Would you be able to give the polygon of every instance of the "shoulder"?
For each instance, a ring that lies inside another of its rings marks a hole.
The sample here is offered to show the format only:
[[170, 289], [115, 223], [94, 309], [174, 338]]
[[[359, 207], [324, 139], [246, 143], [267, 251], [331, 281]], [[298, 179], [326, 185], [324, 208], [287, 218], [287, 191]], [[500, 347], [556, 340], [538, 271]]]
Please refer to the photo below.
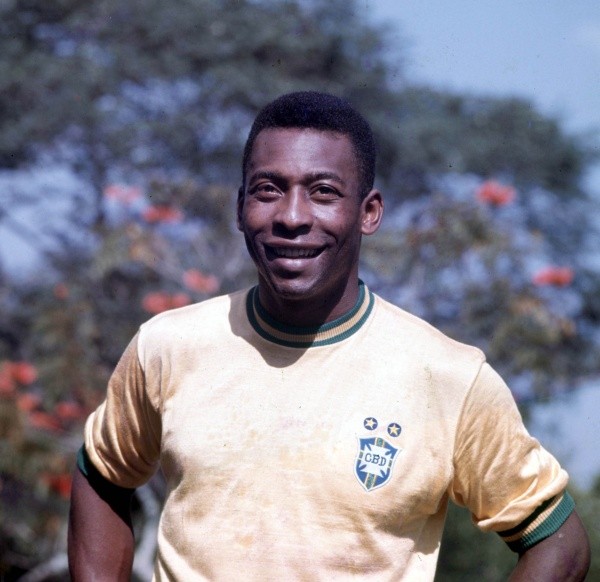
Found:
[[232, 320], [239, 319], [245, 310], [245, 300], [248, 290], [245, 289], [216, 297], [194, 304], [160, 313], [140, 326], [138, 348], [142, 352], [150, 346], [162, 346], [186, 344], [193, 340], [195, 344], [204, 338], [208, 340], [231, 330]]
[[458, 373], [461, 368], [466, 370], [468, 374], [474, 378], [486, 359], [484, 353], [477, 347], [454, 340], [426, 321], [375, 295], [375, 302], [374, 325], [381, 335], [383, 350], [391, 350], [398, 355], [407, 354], [412, 358], [440, 371], [446, 369], [453, 374]]

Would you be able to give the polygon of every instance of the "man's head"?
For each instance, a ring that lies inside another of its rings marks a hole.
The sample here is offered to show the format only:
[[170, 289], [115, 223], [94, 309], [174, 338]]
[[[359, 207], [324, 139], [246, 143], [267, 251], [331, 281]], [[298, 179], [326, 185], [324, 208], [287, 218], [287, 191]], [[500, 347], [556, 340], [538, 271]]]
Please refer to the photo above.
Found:
[[243, 185], [246, 185], [248, 162], [257, 136], [263, 130], [277, 128], [311, 129], [336, 133], [347, 136], [351, 141], [358, 164], [360, 180], [360, 192], [363, 197], [372, 189], [375, 176], [376, 148], [371, 128], [362, 115], [343, 99], [329, 94], [309, 91], [283, 95], [267, 105], [259, 112], [252, 126], [245, 146], [242, 165]]
[[[384, 207], [381, 194], [373, 188], [374, 152], [372, 136], [366, 121], [346, 104], [335, 97], [310, 93], [282, 97], [263, 110], [252, 128], [244, 156], [244, 183], [239, 192], [237, 210], [238, 227], [244, 234], [248, 250], [258, 269], [260, 301], [271, 315], [290, 325], [315, 325], [339, 316], [351, 309], [358, 294], [358, 267], [361, 237], [377, 231]], [[291, 118], [283, 116], [289, 111]]]

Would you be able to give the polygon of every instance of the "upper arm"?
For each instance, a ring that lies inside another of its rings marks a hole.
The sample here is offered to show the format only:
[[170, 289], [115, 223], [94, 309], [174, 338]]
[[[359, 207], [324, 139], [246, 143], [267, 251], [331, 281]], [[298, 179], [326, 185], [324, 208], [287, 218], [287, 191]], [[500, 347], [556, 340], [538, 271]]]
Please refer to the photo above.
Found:
[[152, 388], [147, 381], [145, 371], [140, 360], [138, 342], [141, 335], [137, 334], [123, 354], [110, 379], [105, 400], [87, 420], [85, 428], [85, 447], [93, 464], [103, 476], [111, 482], [123, 487], [134, 488], [147, 481], [156, 470], [160, 453], [162, 425], [158, 401]]
[[98, 580], [130, 580], [134, 551], [134, 542], [130, 511], [132, 491], [107, 484], [103, 488], [101, 480], [85, 477], [80, 469], [76, 468], [74, 473], [69, 518], [68, 544], [69, 568], [73, 581]]
[[130, 511], [130, 503], [134, 487], [146, 481], [154, 472], [159, 456], [161, 424], [158, 407], [148, 392], [145, 375], [138, 353], [138, 335], [126, 349], [110, 379], [106, 399], [88, 418], [85, 428], [85, 447], [81, 449], [74, 475], [69, 520], [69, 560], [71, 575], [74, 580], [129, 580], [133, 561], [134, 543]]
[[498, 532], [514, 551], [521, 552], [553, 534], [564, 522], [573, 510], [574, 502], [565, 490], [569, 477], [554, 457], [526, 430], [511, 392], [499, 376], [485, 363], [466, 400], [458, 426], [454, 460], [454, 477], [449, 494], [453, 499], [470, 510], [474, 521], [481, 530]]
[[574, 510], [558, 530], [554, 533], [537, 544], [520, 554], [518, 563], [510, 579], [514, 582], [522, 580], [534, 580], [542, 582], [558, 581], [579, 581], [584, 580], [590, 565], [590, 548], [587, 534], [577, 513]]

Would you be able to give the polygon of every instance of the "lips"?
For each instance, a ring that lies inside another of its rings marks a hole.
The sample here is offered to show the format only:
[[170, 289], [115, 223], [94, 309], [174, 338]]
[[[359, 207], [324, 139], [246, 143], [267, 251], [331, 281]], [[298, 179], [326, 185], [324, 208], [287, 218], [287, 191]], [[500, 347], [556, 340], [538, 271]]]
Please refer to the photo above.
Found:
[[317, 256], [322, 252], [323, 248], [314, 248], [294, 246], [274, 246], [264, 245], [269, 259], [285, 258], [288, 259], [296, 259], [313, 258]]

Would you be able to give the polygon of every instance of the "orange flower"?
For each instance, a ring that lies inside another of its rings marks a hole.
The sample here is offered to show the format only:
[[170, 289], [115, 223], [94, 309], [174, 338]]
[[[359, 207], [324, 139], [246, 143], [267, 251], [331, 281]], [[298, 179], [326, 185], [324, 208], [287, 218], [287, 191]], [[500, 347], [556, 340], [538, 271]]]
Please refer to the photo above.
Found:
[[13, 394], [15, 390], [15, 381], [12, 372], [11, 363], [5, 361], [0, 364], [0, 396], [9, 396]]
[[103, 194], [106, 199], [112, 199], [124, 204], [129, 204], [141, 198], [142, 193], [139, 187], [114, 184], [108, 186], [104, 189]]
[[64, 498], [69, 500], [72, 486], [72, 478], [70, 473], [63, 473], [61, 474], [45, 474], [41, 475], [42, 480], [44, 481], [50, 490]]
[[69, 290], [68, 286], [64, 283], [59, 283], [54, 286], [53, 292], [56, 299], [63, 300], [69, 297]]
[[55, 417], [65, 422], [83, 419], [87, 415], [85, 409], [77, 403], [70, 401], [61, 401], [56, 404], [54, 410]]
[[17, 396], [16, 402], [17, 406], [21, 411], [26, 412], [30, 412], [39, 406], [41, 402], [41, 398], [37, 395], [29, 392], [25, 392]]
[[202, 293], [214, 293], [218, 290], [220, 285], [218, 279], [212, 275], [206, 275], [196, 269], [189, 269], [183, 273], [183, 282], [185, 286], [191, 290]]
[[162, 205], [158, 205], [154, 206], [150, 206], [143, 212], [142, 217], [146, 222], [151, 223], [165, 222], [172, 223], [179, 223], [183, 218], [183, 214], [180, 210], [170, 206]]
[[178, 293], [171, 295], [164, 292], [153, 292], [148, 294], [143, 298], [142, 305], [143, 309], [148, 312], [153, 314], [157, 314], [167, 310], [187, 305], [191, 303], [191, 299], [187, 293]]
[[54, 432], [58, 432], [62, 429], [61, 425], [56, 418], [46, 412], [40, 411], [33, 411], [28, 415], [29, 424], [33, 427], [37, 429], [47, 430]]
[[171, 307], [173, 308], [182, 307], [191, 303], [191, 300], [188, 294], [181, 292], [175, 294], [171, 296]]
[[160, 313], [169, 309], [170, 309], [170, 297], [167, 293], [161, 292], [152, 292], [145, 295], [142, 302], [143, 309], [148, 312], [154, 314]]
[[532, 278], [533, 283], [538, 286], [551, 286], [564, 287], [569, 285], [573, 282], [574, 276], [574, 271], [568, 267], [549, 266], [538, 271]]
[[14, 362], [10, 363], [11, 374], [14, 380], [18, 383], [24, 385], [29, 385], [37, 380], [38, 375], [35, 367], [29, 363], [24, 361]]
[[504, 185], [494, 180], [489, 180], [482, 183], [476, 192], [476, 197], [480, 202], [494, 206], [504, 206], [513, 202], [516, 196], [516, 191], [513, 187]]

